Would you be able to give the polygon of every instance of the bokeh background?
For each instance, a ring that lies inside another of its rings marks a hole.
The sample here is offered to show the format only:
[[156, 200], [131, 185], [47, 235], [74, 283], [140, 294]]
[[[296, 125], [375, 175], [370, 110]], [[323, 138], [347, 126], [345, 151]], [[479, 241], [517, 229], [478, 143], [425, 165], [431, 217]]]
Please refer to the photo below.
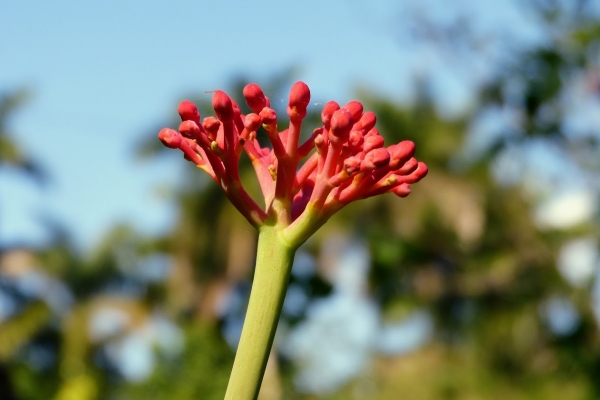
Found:
[[429, 165], [430, 173], [405, 200], [389, 195], [356, 203], [344, 209], [299, 250], [260, 399], [600, 399], [600, 260], [599, 239], [600, 141], [600, 3], [593, 0], [440, 0], [256, 2], [157, 1], [135, 2], [65, 0], [54, 2], [3, 2], [0, 6], [0, 399], [220, 399], [224, 394], [251, 286], [256, 235], [206, 176], [174, 152], [163, 151], [156, 137], [159, 128], [177, 125], [176, 105], [185, 97], [194, 100], [207, 115], [211, 90], [223, 89], [239, 100], [245, 83], [259, 82], [278, 110], [284, 109], [290, 84], [301, 79], [312, 88], [311, 119], [318, 115], [324, 102], [358, 99], [378, 115], [378, 127], [389, 143], [409, 139], [417, 144], [417, 157]]

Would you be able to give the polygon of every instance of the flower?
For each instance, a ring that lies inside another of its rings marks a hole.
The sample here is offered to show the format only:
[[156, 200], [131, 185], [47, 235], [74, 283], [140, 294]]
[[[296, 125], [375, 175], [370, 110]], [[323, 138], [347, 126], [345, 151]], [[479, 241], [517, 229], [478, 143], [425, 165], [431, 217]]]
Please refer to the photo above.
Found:
[[[159, 138], [166, 147], [181, 149], [186, 159], [201, 168], [217, 182], [234, 205], [251, 224], [258, 228], [266, 224], [279, 224], [283, 226], [291, 243], [302, 243], [334, 213], [353, 201], [390, 192], [402, 198], [410, 194], [410, 185], [417, 182], [427, 174], [427, 166], [414, 158], [415, 147], [413, 142], [405, 141], [385, 147], [384, 140], [375, 127], [377, 117], [371, 111], [364, 112], [362, 103], [354, 100], [341, 107], [336, 101], [326, 102], [321, 114], [322, 126], [315, 129], [306, 141], [299, 143], [302, 126], [310, 100], [310, 90], [304, 82], [298, 81], [291, 87], [287, 111], [290, 122], [288, 129], [278, 131], [276, 111], [272, 109], [268, 98], [256, 83], [245, 85], [243, 95], [252, 113], [243, 115], [235, 101], [221, 90], [214, 91], [212, 103], [217, 118], [209, 116], [202, 119], [196, 107], [192, 102], [185, 100], [177, 107], [182, 120], [178, 131], [167, 128], [160, 131]], [[244, 151], [253, 164], [265, 201], [264, 211], [246, 192], [239, 178], [239, 160]], [[262, 147], [256, 139], [261, 125], [270, 140], [271, 147]]]

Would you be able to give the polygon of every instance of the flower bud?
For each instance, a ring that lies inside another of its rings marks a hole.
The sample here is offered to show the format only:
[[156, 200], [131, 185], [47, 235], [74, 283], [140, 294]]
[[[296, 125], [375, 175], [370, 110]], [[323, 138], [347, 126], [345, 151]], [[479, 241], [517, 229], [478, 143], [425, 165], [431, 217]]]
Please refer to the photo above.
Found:
[[255, 113], [260, 113], [263, 108], [269, 106], [268, 101], [262, 90], [258, 85], [254, 83], [250, 83], [244, 87], [243, 91], [243, 95], [250, 109]]
[[371, 170], [382, 167], [388, 165], [390, 159], [390, 155], [387, 149], [383, 148], [377, 148], [367, 153], [362, 163], [361, 168], [367, 170]]
[[352, 129], [353, 121], [351, 113], [347, 109], [342, 108], [334, 112], [330, 122], [331, 136], [330, 140], [334, 144], [342, 145], [347, 139], [351, 129]]
[[340, 109], [340, 107], [338, 103], [334, 101], [330, 101], [325, 104], [325, 105], [322, 111], [321, 116], [322, 121], [325, 126], [328, 127], [329, 125], [334, 112]]
[[319, 153], [322, 153], [325, 142], [325, 139], [322, 134], [320, 134], [315, 137], [314, 142], [315, 147]]
[[306, 115], [307, 111], [307, 107], [310, 101], [310, 91], [307, 85], [301, 81], [297, 81], [292, 87], [290, 91], [289, 100], [287, 111], [288, 114], [291, 119], [303, 119]]
[[197, 108], [195, 104], [188, 100], [184, 100], [179, 104], [178, 108], [178, 112], [180, 116], [182, 121], [190, 120], [200, 125], [200, 115]]
[[198, 125], [194, 122], [190, 120], [186, 120], [181, 123], [179, 127], [179, 131], [185, 138], [192, 139], [197, 139], [202, 133]]
[[263, 124], [267, 124], [268, 125], [273, 124], [277, 122], [277, 117], [276, 113], [273, 109], [266, 107], [260, 111], [259, 115], [262, 120]]
[[379, 148], [384, 146], [384, 141], [383, 137], [379, 136], [371, 136], [364, 139], [363, 152], [367, 153], [374, 149]]
[[394, 172], [400, 175], [408, 175], [414, 172], [418, 167], [418, 162], [414, 157], [412, 158], [411, 158], [407, 161], [399, 168]]
[[172, 129], [168, 128], [163, 128], [158, 135], [160, 141], [167, 147], [175, 149], [175, 148], [179, 148], [183, 139], [180, 133]]
[[262, 122], [260, 116], [254, 113], [251, 113], [245, 116], [244, 126], [248, 131], [252, 132], [257, 130], [260, 126]]
[[355, 127], [355, 129], [359, 129], [363, 132], [367, 132], [371, 130], [375, 126], [376, 122], [376, 116], [373, 112], [369, 111], [365, 112], [357, 123]]
[[378, 136], [380, 135], [378, 130], [376, 128], [372, 128], [365, 134], [365, 138], [368, 137], [374, 136]]
[[423, 162], [419, 162], [416, 170], [409, 175], [403, 178], [405, 182], [410, 184], [415, 183], [419, 181], [427, 175], [428, 171], [428, 167]]
[[215, 118], [211, 116], [204, 118], [202, 125], [206, 131], [208, 136], [212, 142], [213, 141], [216, 140], [217, 135], [219, 129], [221, 125], [221, 122]]
[[345, 160], [344, 161], [344, 168], [346, 172], [350, 175], [352, 175], [360, 171], [361, 161], [358, 157], [350, 157]]
[[354, 121], [357, 122], [360, 120], [363, 112], [363, 106], [359, 101], [353, 100], [349, 102], [348, 102], [343, 108], [347, 110], [351, 113], [352, 116]]
[[411, 192], [410, 185], [406, 183], [404, 183], [394, 187], [391, 191], [391, 192], [402, 198], [407, 197]]
[[234, 113], [232, 101], [226, 93], [220, 90], [215, 90], [212, 101], [212, 105], [216, 115], [219, 120], [223, 121], [233, 119]]
[[348, 140], [348, 144], [350, 148], [353, 152], [358, 152], [362, 150], [362, 147], [364, 142], [364, 138], [360, 131], [358, 131], [354, 130], [350, 132]]
[[390, 168], [395, 169], [401, 167], [405, 163], [414, 155], [415, 150], [415, 146], [413, 142], [406, 140], [388, 147], [391, 155]]

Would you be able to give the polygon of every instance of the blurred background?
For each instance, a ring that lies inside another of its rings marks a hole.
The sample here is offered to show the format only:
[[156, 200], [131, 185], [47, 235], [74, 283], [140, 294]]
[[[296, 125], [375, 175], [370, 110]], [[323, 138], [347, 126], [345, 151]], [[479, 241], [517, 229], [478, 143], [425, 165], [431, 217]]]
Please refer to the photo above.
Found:
[[156, 137], [159, 128], [177, 125], [176, 105], [184, 98], [193, 99], [208, 116], [211, 90], [224, 89], [242, 105], [241, 88], [250, 81], [260, 84], [282, 116], [292, 82], [303, 79], [312, 90], [309, 120], [316, 121], [324, 102], [358, 99], [378, 115], [378, 127], [388, 143], [409, 139], [417, 144], [417, 157], [429, 165], [430, 173], [405, 200], [389, 195], [358, 202], [341, 211], [298, 251], [280, 325], [260, 399], [600, 399], [600, 252], [599, 248], [600, 140], [600, 3], [593, 0], [441, 0], [257, 2], [79, 2], [68, 0], [57, 2], [4, 2], [0, 8], [0, 399], [220, 399], [224, 394], [250, 290], [256, 235], [209, 179], [174, 151], [164, 151]]

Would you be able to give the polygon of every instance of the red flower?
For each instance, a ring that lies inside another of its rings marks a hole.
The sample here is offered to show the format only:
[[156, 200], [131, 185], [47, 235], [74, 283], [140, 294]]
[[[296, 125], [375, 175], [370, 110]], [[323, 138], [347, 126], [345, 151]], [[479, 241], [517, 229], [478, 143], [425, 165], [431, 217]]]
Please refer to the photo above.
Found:
[[[266, 223], [280, 224], [288, 229], [294, 240], [305, 240], [336, 211], [355, 200], [389, 192], [405, 198], [410, 192], [410, 184], [416, 183], [427, 174], [427, 166], [413, 157], [415, 148], [411, 141], [405, 141], [385, 147], [383, 139], [375, 127], [376, 117], [373, 112], [364, 112], [361, 102], [352, 101], [342, 107], [332, 100], [322, 110], [322, 123], [303, 144], [299, 143], [300, 133], [310, 100], [310, 90], [304, 82], [295, 82], [290, 92], [287, 113], [290, 119], [289, 129], [278, 131], [276, 112], [270, 108], [270, 102], [258, 85], [251, 83], [244, 88], [243, 95], [253, 113], [242, 115], [237, 104], [223, 91], [215, 91], [212, 102], [216, 117], [206, 117], [202, 120], [195, 105], [187, 100], [181, 103], [178, 109], [182, 122], [178, 131], [165, 128], [159, 134], [159, 138], [167, 147], [180, 149], [186, 158], [208, 173], [221, 187], [238, 210], [257, 228]], [[246, 192], [239, 178], [238, 162], [243, 150], [252, 162], [265, 199], [266, 209], [262, 209]], [[265, 129], [272, 147], [262, 147], [256, 139], [260, 125]], [[302, 159], [308, 156], [307, 160], [298, 168]]]

